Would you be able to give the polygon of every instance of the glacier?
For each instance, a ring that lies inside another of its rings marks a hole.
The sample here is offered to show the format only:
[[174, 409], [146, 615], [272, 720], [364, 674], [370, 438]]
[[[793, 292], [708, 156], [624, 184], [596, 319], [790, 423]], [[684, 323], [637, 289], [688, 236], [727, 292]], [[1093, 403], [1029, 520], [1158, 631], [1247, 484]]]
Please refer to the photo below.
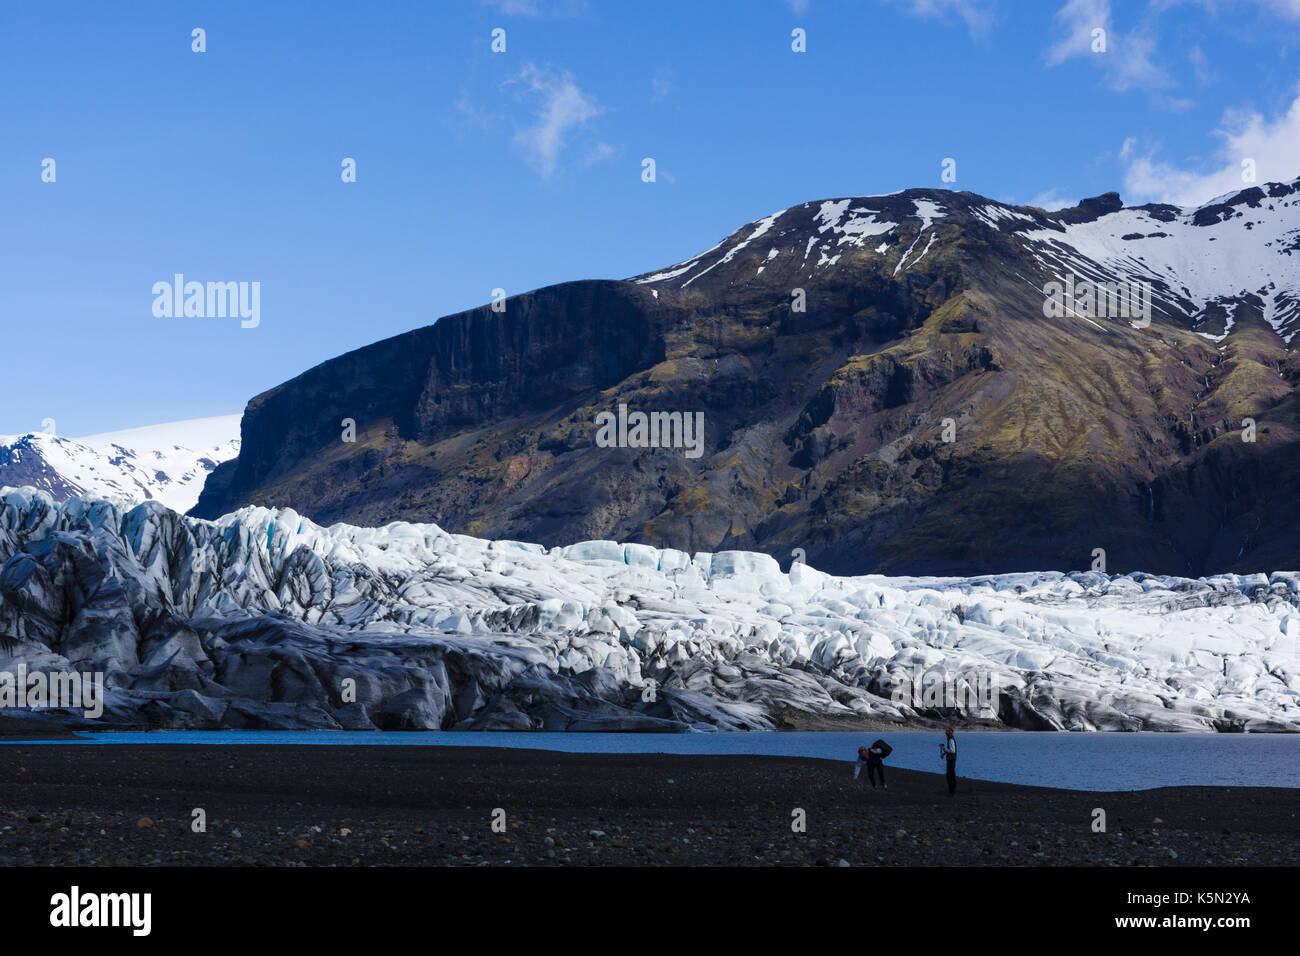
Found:
[[[772, 730], [788, 726], [792, 714], [833, 721], [907, 725], [938, 721], [1043, 730], [1300, 732], [1300, 572], [1184, 578], [1143, 574], [1034, 572], [968, 577], [833, 577], [797, 561], [785, 572], [770, 555], [738, 551], [692, 554], [633, 543], [590, 541], [557, 548], [447, 533], [434, 524], [393, 523], [379, 528], [317, 525], [291, 510], [246, 507], [213, 521], [185, 517], [157, 502], [82, 495], [60, 502], [43, 489], [0, 488], [0, 670], [102, 672], [107, 687], [104, 716], [91, 722], [75, 710], [30, 712], [74, 727], [207, 729]], [[921, 672], [991, 676], [998, 695], [982, 706], [928, 706], [900, 690]]]

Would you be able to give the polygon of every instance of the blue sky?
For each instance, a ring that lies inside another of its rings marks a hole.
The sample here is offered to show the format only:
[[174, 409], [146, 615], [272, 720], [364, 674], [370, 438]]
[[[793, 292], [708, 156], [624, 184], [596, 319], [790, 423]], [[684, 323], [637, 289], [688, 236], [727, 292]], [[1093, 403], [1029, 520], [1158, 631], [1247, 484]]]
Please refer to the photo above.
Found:
[[[1254, 159], [1260, 181], [1300, 176], [1300, 0], [1109, 2], [1105, 0], [730, 0], [716, 3], [519, 0], [408, 3], [126, 2], [4, 5], [0, 10], [0, 324], [0, 434], [37, 430], [47, 417], [67, 436], [240, 411], [249, 398], [332, 356], [489, 300], [494, 287], [512, 293], [579, 278], [620, 278], [672, 264], [708, 247], [740, 225], [801, 201], [941, 185], [941, 160], [957, 160], [957, 187], [1008, 201], [1057, 206], [1116, 188], [1129, 201], [1197, 202], [1239, 186], [1241, 158]], [[260, 282], [261, 324], [245, 330], [235, 318], [155, 318], [152, 286], [180, 272], [189, 280]], [[340, 181], [343, 158], [356, 159], [357, 182]], [[641, 181], [642, 158], [656, 159], [657, 182]], [[206, 30], [206, 53], [192, 52], [192, 29]], [[492, 29], [506, 30], [506, 52], [491, 51]], [[806, 30], [806, 53], [791, 50], [793, 29]], [[1092, 52], [1093, 29], [1106, 30], [1106, 52]], [[44, 159], [55, 159], [55, 182], [42, 182]]]

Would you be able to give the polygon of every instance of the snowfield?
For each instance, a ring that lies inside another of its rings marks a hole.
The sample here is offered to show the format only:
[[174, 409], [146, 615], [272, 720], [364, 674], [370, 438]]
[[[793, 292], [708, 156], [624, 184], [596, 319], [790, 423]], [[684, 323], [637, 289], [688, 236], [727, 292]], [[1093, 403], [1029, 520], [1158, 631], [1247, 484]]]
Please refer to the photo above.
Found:
[[787, 712], [902, 722], [959, 715], [902, 693], [920, 673], [990, 677], [998, 692], [990, 707], [963, 709], [959, 716], [1031, 729], [1299, 731], [1300, 723], [1300, 573], [1189, 579], [1136, 574], [1028, 573], [966, 578], [833, 577], [798, 563], [784, 573], [771, 556], [746, 552], [688, 553], [596, 540], [560, 548], [447, 534], [433, 524], [319, 527], [290, 510], [245, 508], [212, 522], [182, 517], [158, 504], [75, 497], [61, 504], [34, 488], [0, 490], [0, 669], [103, 671], [110, 689], [104, 721], [120, 726], [386, 729], [727, 730], [779, 728]]
[[[1217, 198], [1194, 210], [1174, 207], [1126, 208], [1091, 221], [1065, 226], [1063, 231], [1029, 230], [1023, 237], [1040, 246], [1043, 259], [1062, 273], [1073, 272], [1095, 281], [1146, 281], [1156, 286], [1165, 314], [1190, 314], [1195, 327], [1215, 305], [1236, 308], [1244, 303], [1259, 310], [1266, 323], [1289, 345], [1300, 326], [1300, 262], [1289, 262], [1300, 248], [1300, 228], [1296, 227], [1296, 212], [1300, 210], [1300, 192], [1280, 192], [1291, 187], [1268, 187], [1279, 194], [1265, 198], [1254, 206], [1242, 200], [1231, 206], [1234, 194]], [[1231, 328], [1231, 322], [1222, 336], [1202, 335], [1220, 342]]]
[[240, 414], [136, 428], [78, 438], [66, 438], [40, 433], [0, 437], [0, 484], [23, 484], [43, 489], [58, 499], [81, 494], [123, 498], [134, 501], [155, 500], [181, 513], [195, 506], [207, 476], [218, 464], [237, 456], [240, 444]]

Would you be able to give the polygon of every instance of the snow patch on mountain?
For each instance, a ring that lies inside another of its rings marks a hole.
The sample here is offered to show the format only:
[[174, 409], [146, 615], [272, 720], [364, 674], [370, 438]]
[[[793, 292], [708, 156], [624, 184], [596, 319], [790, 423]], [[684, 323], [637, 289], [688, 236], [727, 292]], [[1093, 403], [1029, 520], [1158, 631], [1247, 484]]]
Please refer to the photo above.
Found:
[[761, 220], [756, 224], [756, 228], [748, 237], [734, 246], [720, 259], [694, 275], [682, 284], [683, 288], [718, 266], [728, 263], [754, 240], [766, 234], [783, 211], [779, 211]]
[[1013, 222], [1037, 223], [1035, 219], [1031, 216], [1001, 205], [991, 203], [980, 207], [973, 207], [971, 211], [972, 215], [992, 228], [999, 229], [1002, 222]]
[[1022, 238], [1040, 245], [1049, 264], [1060, 272], [1074, 272], [1097, 281], [1146, 281], [1152, 283], [1166, 313], [1183, 312], [1192, 315], [1194, 328], [1212, 305], [1232, 299], [1256, 305], [1271, 328], [1289, 344], [1300, 327], [1300, 191], [1276, 185], [1282, 195], [1225, 205], [1225, 196], [1192, 210], [1165, 206], [1126, 208], [1088, 221], [1022, 232]]
[[931, 200], [912, 200], [917, 216], [922, 220], [921, 229], [923, 231], [930, 229], [935, 219], [941, 218], [947, 215], [942, 207]]

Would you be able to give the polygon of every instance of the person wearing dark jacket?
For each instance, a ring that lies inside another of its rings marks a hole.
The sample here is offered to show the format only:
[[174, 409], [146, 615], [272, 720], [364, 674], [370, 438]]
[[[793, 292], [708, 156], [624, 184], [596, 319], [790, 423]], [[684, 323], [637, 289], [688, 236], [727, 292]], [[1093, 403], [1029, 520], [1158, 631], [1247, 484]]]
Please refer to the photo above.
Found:
[[884, 789], [888, 789], [883, 771], [883, 754], [878, 747], [871, 748], [859, 747], [858, 752], [858, 757], [855, 767], [853, 780], [858, 779], [863, 764], [867, 767], [868, 778], [874, 790], [877, 786], [876, 779], [879, 774], [880, 784]]
[[956, 765], [957, 755], [953, 727], [948, 727], [945, 732], [947, 737], [941, 747], [940, 757], [946, 761], [946, 776], [949, 795], [954, 796], [956, 792], [957, 779], [956, 774]]

